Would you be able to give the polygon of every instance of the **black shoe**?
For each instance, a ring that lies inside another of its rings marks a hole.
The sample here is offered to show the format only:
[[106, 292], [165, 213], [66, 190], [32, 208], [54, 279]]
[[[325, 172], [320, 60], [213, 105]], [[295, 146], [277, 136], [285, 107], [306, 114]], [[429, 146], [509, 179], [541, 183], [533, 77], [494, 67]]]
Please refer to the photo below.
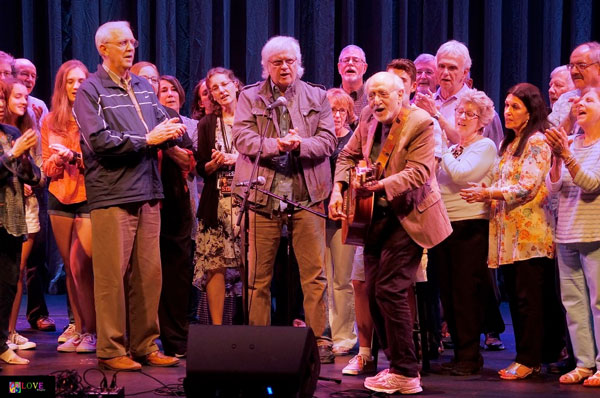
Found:
[[319, 345], [318, 347], [320, 362], [322, 364], [331, 364], [335, 362], [335, 356], [330, 345]]
[[455, 362], [454, 366], [451, 370], [451, 374], [457, 376], [465, 376], [472, 375], [478, 373], [482, 369], [483, 365], [483, 357], [480, 355], [477, 361], [465, 361]]
[[445, 362], [440, 365], [442, 371], [450, 372], [453, 370], [457, 363], [454, 358], [448, 362]]

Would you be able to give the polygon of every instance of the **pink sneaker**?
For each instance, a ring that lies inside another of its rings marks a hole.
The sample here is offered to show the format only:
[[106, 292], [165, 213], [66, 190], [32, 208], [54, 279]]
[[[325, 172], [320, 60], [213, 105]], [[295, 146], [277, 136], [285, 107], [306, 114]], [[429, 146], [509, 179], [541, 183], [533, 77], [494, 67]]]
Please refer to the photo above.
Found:
[[355, 355], [343, 369], [341, 374], [350, 375], [357, 375], [365, 373], [373, 373], [376, 369], [374, 360], [371, 358], [370, 360], [359, 354]]
[[376, 376], [372, 377], [367, 377], [364, 382], [364, 387], [370, 390], [383, 393], [392, 394], [399, 391], [402, 394], [414, 394], [422, 392], [422, 389], [419, 377], [409, 377], [389, 372], [382, 375], [383, 371]]

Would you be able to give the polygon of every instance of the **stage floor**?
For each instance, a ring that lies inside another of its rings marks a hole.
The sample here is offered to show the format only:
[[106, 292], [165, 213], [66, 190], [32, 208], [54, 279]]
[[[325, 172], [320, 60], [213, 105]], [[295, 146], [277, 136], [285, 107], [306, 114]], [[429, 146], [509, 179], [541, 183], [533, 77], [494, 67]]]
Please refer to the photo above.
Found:
[[[422, 374], [423, 396], [466, 397], [513, 397], [518, 398], [541, 397], [599, 397], [600, 389], [586, 388], [580, 385], [574, 386], [563, 386], [558, 383], [558, 375], [544, 374], [531, 380], [519, 381], [504, 381], [497, 376], [497, 370], [508, 365], [514, 357], [514, 340], [508, 312], [504, 305], [502, 310], [508, 328], [502, 337], [507, 349], [499, 352], [483, 352], [485, 362], [484, 369], [479, 375], [460, 377], [445, 375], [440, 372], [440, 364], [450, 360], [452, 352], [448, 350], [444, 352], [439, 360], [432, 362], [432, 370], [427, 374]], [[48, 296], [47, 298], [51, 316], [56, 321], [58, 330], [54, 332], [39, 332], [30, 328], [23, 315], [19, 317], [17, 328], [22, 334], [37, 343], [37, 349], [29, 351], [20, 351], [19, 354], [31, 360], [29, 366], [18, 366], [2, 365], [1, 376], [16, 375], [46, 375], [53, 372], [70, 369], [75, 370], [81, 375], [88, 369], [97, 367], [95, 354], [57, 353], [56, 348], [56, 340], [67, 322], [65, 296]], [[326, 381], [319, 381], [315, 396], [320, 398], [331, 397], [368, 397], [372, 395], [362, 386], [364, 377], [341, 376], [341, 371], [351, 357], [336, 357], [336, 364], [322, 365], [321, 376], [341, 378], [343, 383], [339, 384]], [[161, 387], [160, 383], [139, 372], [124, 372], [118, 374], [117, 385], [125, 387], [125, 394], [140, 397], [156, 397], [152, 390]], [[180, 366], [173, 368], [162, 368], [144, 367], [142, 371], [168, 385], [181, 384], [185, 374], [185, 359]], [[86, 378], [90, 384], [98, 385], [102, 377], [98, 371], [89, 371]], [[379, 368], [382, 369], [388, 364], [382, 352], [379, 359]], [[105, 371], [109, 383], [114, 372]], [[26, 299], [24, 296], [23, 307]]]

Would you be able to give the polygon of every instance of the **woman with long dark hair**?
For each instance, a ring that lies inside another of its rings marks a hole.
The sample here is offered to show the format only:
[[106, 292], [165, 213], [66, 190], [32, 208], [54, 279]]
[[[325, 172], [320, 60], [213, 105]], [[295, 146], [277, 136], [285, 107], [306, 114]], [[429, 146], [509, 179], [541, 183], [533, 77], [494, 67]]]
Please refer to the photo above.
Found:
[[555, 303], [551, 298], [555, 295], [554, 270], [553, 216], [551, 211], [548, 190], [544, 182], [550, 168], [551, 150], [545, 141], [543, 132], [547, 126], [547, 110], [539, 89], [528, 83], [520, 83], [510, 89], [505, 101], [504, 112], [506, 132], [500, 150], [500, 158], [494, 170], [492, 186], [488, 187], [484, 184], [462, 190], [461, 196], [469, 202], [490, 202], [490, 220], [488, 266], [493, 268], [502, 267], [513, 322], [517, 355], [515, 361], [508, 367], [499, 371], [500, 377], [507, 380], [523, 379], [540, 372], [543, 355], [546, 311], [550, 311]]
[[49, 186], [48, 213], [58, 248], [65, 266], [68, 295], [75, 322], [75, 329], [57, 349], [60, 352], [73, 352], [84, 353], [95, 352], [96, 344], [96, 322], [91, 251], [92, 246], [90, 213], [88, 207], [83, 172], [84, 166], [81, 153], [79, 128], [72, 113], [72, 108], [78, 88], [88, 75], [88, 71], [84, 64], [77, 60], [70, 60], [61, 65], [56, 76], [50, 113], [44, 118], [42, 125], [42, 139], [43, 171], [51, 180]]

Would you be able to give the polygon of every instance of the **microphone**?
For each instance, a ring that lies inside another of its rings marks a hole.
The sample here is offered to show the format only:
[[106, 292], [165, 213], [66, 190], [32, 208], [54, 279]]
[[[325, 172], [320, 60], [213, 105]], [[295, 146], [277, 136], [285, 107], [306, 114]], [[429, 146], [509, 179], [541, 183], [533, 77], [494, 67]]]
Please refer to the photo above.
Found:
[[266, 110], [271, 110], [278, 107], [287, 105], [287, 99], [283, 96], [279, 96], [274, 102], [267, 106]]
[[260, 186], [265, 185], [266, 181], [265, 177], [263, 176], [258, 176], [257, 178], [253, 180], [243, 181], [236, 184], [236, 186]]

